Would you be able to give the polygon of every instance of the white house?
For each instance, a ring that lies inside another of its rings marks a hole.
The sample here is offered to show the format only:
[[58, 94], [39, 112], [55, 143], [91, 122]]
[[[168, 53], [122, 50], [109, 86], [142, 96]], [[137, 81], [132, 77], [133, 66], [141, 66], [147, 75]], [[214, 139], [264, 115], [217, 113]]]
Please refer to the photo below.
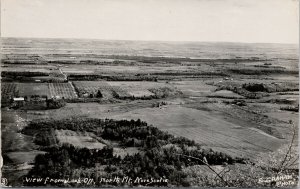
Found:
[[16, 97], [18, 98], [13, 98], [13, 101], [17, 102], [18, 101], [24, 101], [24, 97]]

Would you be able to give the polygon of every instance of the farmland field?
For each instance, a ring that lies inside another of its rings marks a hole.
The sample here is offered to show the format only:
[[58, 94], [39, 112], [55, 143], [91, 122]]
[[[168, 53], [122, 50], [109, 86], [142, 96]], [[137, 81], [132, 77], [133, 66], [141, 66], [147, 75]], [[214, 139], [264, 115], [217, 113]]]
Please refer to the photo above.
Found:
[[23, 97], [25, 96], [30, 97], [33, 95], [46, 96], [49, 98], [51, 97], [49, 88], [48, 83], [18, 83], [19, 93], [20, 96]]
[[216, 87], [208, 84], [206, 83], [210, 81], [211, 80], [205, 81], [207, 80], [193, 80], [191, 81], [188, 80], [184, 81], [171, 81], [170, 84], [176, 87], [186, 95], [190, 97], [202, 97], [200, 96], [211, 94], [214, 90], [215, 92]]
[[19, 97], [17, 96], [24, 97], [29, 97], [36, 95], [43, 97], [41, 96], [46, 96], [49, 98], [55, 97], [59, 96], [61, 98], [70, 99], [77, 98], [77, 95], [71, 83], [2, 83], [2, 99], [9, 99], [12, 97]]
[[95, 95], [96, 95], [98, 90], [102, 93], [103, 97], [104, 98], [108, 99], [113, 98], [113, 90], [111, 86], [105, 81], [74, 81], [73, 83], [80, 97], [89, 96], [90, 94]]
[[250, 129], [249, 124], [242, 125], [224, 120], [222, 116], [205, 112], [200, 110], [179, 107], [175, 105], [160, 109], [148, 108], [140, 109], [119, 115], [113, 115], [109, 118], [122, 119], [137, 119], [139, 118], [159, 127], [161, 129], [177, 136], [181, 136], [189, 138], [208, 148], [217, 149], [223, 152], [229, 153], [234, 156], [245, 157], [255, 157], [261, 152], [273, 150], [280, 146], [281, 140], [269, 135], [265, 135], [255, 130]]
[[[164, 84], [163, 83], [149, 82], [108, 82], [108, 84], [116, 89], [118, 89], [116, 92], [121, 96], [125, 96], [125, 95], [130, 97], [131, 96], [137, 97], [150, 96], [154, 96], [155, 94], [150, 91], [149, 90], [149, 89], [154, 88], [156, 88], [164, 86]], [[125, 91], [125, 94], [124, 92], [122, 93], [121, 91]]]
[[49, 83], [50, 96], [53, 97], [54, 97], [58, 96], [62, 98], [69, 99], [77, 98], [77, 95], [74, 89], [74, 88], [71, 83]]
[[147, 90], [134, 90], [136, 91], [131, 91], [130, 90], [129, 95], [136, 97], [147, 97], [154, 96], [154, 93], [151, 92]]
[[16, 96], [19, 96], [19, 92], [18, 87], [16, 83], [6, 83], [2, 82], [1, 85], [1, 96], [2, 100], [5, 99], [3, 100], [8, 100]]

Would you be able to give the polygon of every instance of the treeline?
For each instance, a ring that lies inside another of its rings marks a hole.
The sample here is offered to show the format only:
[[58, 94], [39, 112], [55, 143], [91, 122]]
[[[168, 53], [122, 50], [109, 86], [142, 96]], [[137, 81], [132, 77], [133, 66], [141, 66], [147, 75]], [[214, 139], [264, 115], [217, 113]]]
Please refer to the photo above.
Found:
[[53, 98], [48, 99], [46, 95], [46, 98], [42, 97], [44, 96], [43, 94], [41, 98], [39, 95], [32, 95], [30, 99], [26, 96], [24, 97], [24, 101], [18, 102], [14, 102], [13, 99], [10, 99], [9, 103], [4, 104], [7, 106], [9, 106], [14, 109], [31, 110], [39, 110], [54, 109], [58, 109], [65, 106], [66, 105], [66, 101], [63, 99], [51, 99]]
[[254, 65], [254, 67], [262, 68], [266, 68], [281, 69], [286, 69], [284, 67], [280, 66], [272, 66], [272, 64], [270, 63], [264, 63], [264, 65]]
[[114, 81], [152, 81], [156, 82], [159, 80], [169, 79], [173, 79], [177, 77], [205, 77], [220, 76], [225, 77], [229, 76], [227, 73], [223, 72], [203, 72], [199, 73], [195, 72], [159, 72], [157, 73], [144, 74], [126, 75], [111, 75], [91, 74], [69, 74], [68, 76], [68, 80], [73, 81], [95, 81], [99, 80]]
[[68, 80], [73, 81], [71, 80], [78, 81], [94, 81], [98, 80], [115, 81], [155, 81], [155, 82], [157, 81], [157, 77], [152, 76], [136, 75], [109, 75], [91, 74], [69, 74], [68, 76]]
[[182, 92], [178, 90], [172, 89], [174, 88], [166, 87], [161, 87], [157, 88], [152, 88], [148, 90], [153, 93], [154, 93], [156, 98], [165, 98], [171, 96], [182, 95]]
[[112, 93], [113, 97], [117, 99], [124, 100], [147, 100], [156, 99], [160, 98], [156, 95], [150, 95], [136, 96], [127, 94], [125, 95], [119, 95], [118, 92], [117, 92], [113, 90]]
[[66, 99], [64, 100], [68, 103], [88, 103], [92, 102], [101, 103], [113, 103], [116, 101], [112, 99], [105, 100], [107, 99], [93, 98], [80, 98], [82, 97], [78, 98]]
[[3, 78], [4, 77], [23, 77], [21, 76], [26, 77], [42, 76], [49, 76], [49, 74], [44, 72], [31, 72], [25, 71], [23, 72], [19, 71], [21, 72], [11, 71], [2, 71], [1, 73]]
[[299, 112], [299, 105], [295, 106], [290, 106], [280, 107], [280, 110], [283, 110], [295, 112]]
[[11, 59], [7, 59], [5, 60], [1, 60], [1, 63], [6, 64], [20, 64], [25, 65], [23, 64], [30, 65], [35, 65], [40, 64], [38, 65], [45, 64], [46, 64], [46, 61], [42, 60], [32, 60], [34, 59], [25, 60]]
[[49, 73], [42, 72], [26, 71], [3, 71], [1, 72], [2, 76], [2, 81], [12, 82], [16, 81], [21, 82], [34, 82], [37, 80], [39, 80], [39, 82], [49, 82], [47, 83], [54, 82], [67, 82], [61, 74]]
[[258, 75], [275, 74], [299, 74], [299, 71], [297, 70], [287, 70], [283, 68], [232, 68], [227, 70], [231, 72], [231, 73], [247, 75]]
[[63, 83], [68, 81], [60, 77], [48, 76], [36, 77], [32, 77], [20, 76], [12, 77], [8, 76], [10, 77], [3, 77], [2, 80], [4, 82], [16, 82], [16, 81], [21, 83], [28, 82], [37, 82], [37, 80], [42, 83]]
[[151, 73], [150, 75], [167, 76], [229, 76], [229, 75], [223, 72], [158, 72], [156, 73]]
[[270, 83], [266, 84], [262, 83], [246, 83], [242, 84], [236, 83], [224, 82], [222, 83], [217, 83], [216, 86], [218, 86], [218, 90], [229, 90], [233, 92], [243, 96], [249, 99], [259, 99], [266, 96], [269, 96], [268, 92], [269, 93], [277, 92], [298, 91], [300, 86], [296, 83], [289, 82], [275, 83]]
[[[182, 92], [169, 87], [158, 87], [160, 88], [155, 88], [147, 89], [154, 95], [149, 95], [137, 96], [131, 95], [125, 92], [119, 92], [112, 90], [112, 94], [114, 98], [122, 100], [144, 100], [159, 99], [168, 97], [172, 96], [181, 95], [182, 93]], [[121, 95], [119, 94], [121, 93]]]
[[299, 89], [299, 87], [298, 83], [285, 82], [283, 83], [271, 83], [267, 84], [259, 83], [246, 83], [242, 85], [242, 89], [243, 88], [251, 92], [268, 92], [266, 93], [279, 92], [296, 91], [300, 90]]

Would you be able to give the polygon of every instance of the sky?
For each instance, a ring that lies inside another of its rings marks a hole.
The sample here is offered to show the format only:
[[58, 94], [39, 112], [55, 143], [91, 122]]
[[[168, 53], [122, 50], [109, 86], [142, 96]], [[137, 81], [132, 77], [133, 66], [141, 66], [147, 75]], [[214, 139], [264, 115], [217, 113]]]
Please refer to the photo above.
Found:
[[1, 37], [28, 37], [51, 38], [82, 38], [126, 40], [183, 41], [245, 42], [252, 43], [299, 43], [299, 4], [298, 0], [1, 0]]

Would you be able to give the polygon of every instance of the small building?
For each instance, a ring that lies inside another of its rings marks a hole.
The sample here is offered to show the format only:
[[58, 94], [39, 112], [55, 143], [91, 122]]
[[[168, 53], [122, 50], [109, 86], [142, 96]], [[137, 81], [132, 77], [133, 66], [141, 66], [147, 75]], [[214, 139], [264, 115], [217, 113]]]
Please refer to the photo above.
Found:
[[12, 107], [17, 108], [24, 106], [25, 102], [25, 99], [22, 97], [17, 97], [13, 98], [13, 100]]
[[20, 102], [26, 100], [22, 97], [17, 97], [12, 99], [14, 100], [12, 101], [16, 102]]
[[61, 99], [63, 97], [61, 97], [57, 95], [58, 96], [52, 96], [52, 99]]

